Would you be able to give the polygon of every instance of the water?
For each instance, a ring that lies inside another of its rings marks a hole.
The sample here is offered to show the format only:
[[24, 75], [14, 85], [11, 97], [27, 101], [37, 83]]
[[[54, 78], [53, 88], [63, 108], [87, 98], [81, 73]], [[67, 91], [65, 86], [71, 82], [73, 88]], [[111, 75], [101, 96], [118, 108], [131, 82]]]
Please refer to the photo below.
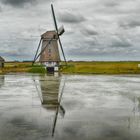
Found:
[[44, 76], [25, 74], [15, 74], [11, 75], [1, 75], [0, 78], [0, 140], [64, 140], [126, 140], [140, 140], [140, 84], [140, 75], [124, 75], [112, 76], [95, 75], [91, 76], [73, 75], [64, 75], [60, 77]]

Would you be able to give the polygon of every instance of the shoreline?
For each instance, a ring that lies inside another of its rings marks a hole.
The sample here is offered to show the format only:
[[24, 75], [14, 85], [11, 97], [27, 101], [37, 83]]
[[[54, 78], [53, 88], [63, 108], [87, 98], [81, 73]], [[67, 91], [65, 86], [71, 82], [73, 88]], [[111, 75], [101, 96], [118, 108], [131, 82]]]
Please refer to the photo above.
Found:
[[[64, 65], [64, 62], [61, 63], [60, 68], [60, 73], [65, 74], [77, 74], [84, 75], [82, 74], [91, 75], [112, 75], [129, 74], [140, 74], [140, 66], [139, 68], [140, 61], [134, 61], [109, 62], [101, 62], [94, 61], [96, 62], [68, 62], [68, 66]], [[8, 62], [6, 63], [4, 68], [0, 68], [0, 74], [11, 73], [46, 73], [46, 71], [43, 66], [42, 66], [37, 63], [33, 67], [31, 62]]]

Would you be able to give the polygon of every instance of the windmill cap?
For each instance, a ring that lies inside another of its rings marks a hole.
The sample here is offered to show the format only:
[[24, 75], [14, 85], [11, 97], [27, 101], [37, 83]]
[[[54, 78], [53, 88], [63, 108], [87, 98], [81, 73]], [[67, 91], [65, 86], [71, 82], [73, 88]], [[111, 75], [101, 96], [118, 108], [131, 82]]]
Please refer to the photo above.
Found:
[[54, 38], [55, 35], [55, 39], [59, 39], [58, 38], [57, 32], [53, 30], [54, 31], [48, 31], [41, 35], [41, 38], [50, 39]]

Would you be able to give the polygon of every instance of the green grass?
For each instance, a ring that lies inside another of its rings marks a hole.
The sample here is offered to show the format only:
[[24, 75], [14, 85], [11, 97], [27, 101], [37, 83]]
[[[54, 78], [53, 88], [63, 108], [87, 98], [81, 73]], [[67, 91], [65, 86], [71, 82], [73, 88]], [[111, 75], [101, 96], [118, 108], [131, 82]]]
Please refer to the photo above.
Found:
[[7, 73], [16, 72], [14, 73], [19, 72], [23, 72], [38, 73], [46, 73], [46, 72], [45, 68], [41, 65], [40, 66], [37, 62], [36, 64], [32, 66], [32, 63], [30, 62], [12, 62], [8, 63], [5, 63], [5, 66], [2, 70], [1, 68], [2, 73]]
[[72, 62], [67, 64], [69, 65], [67, 66], [62, 66], [61, 71], [63, 73], [74, 73], [85, 74], [83, 73], [90, 74], [140, 74], [140, 68], [138, 68], [138, 64], [140, 64], [140, 62]]
[[46, 69], [43, 67], [39, 67], [35, 66], [37, 67], [32, 67], [31, 70], [30, 68], [28, 72], [31, 73], [46, 73]]
[[[98, 62], [94, 61], [96, 62], [68, 62], [68, 63], [67, 67], [62, 61], [60, 68], [60, 72], [62, 73], [69, 74], [140, 74], [140, 68], [138, 68], [138, 64], [140, 64], [140, 62]], [[18, 72], [22, 72], [39, 73], [46, 73], [46, 71], [43, 66], [42, 66], [37, 63], [36, 63], [33, 67], [31, 62], [14, 62], [10, 63], [5, 63], [5, 67], [2, 69], [0, 69], [0, 73]]]

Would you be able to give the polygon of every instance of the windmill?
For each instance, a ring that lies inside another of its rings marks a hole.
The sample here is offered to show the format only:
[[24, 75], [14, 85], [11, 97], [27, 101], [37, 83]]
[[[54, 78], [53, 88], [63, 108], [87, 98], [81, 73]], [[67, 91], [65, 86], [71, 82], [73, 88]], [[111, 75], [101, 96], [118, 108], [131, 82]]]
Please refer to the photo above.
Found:
[[[53, 4], [51, 4], [51, 8], [53, 19], [54, 20], [55, 30], [44, 32], [46, 33], [42, 34], [40, 39], [38, 47], [36, 51], [36, 53], [34, 57], [33, 63], [33, 65], [38, 58], [39, 58], [39, 62], [44, 65], [45, 65], [46, 68], [48, 72], [51, 72], [58, 71], [59, 67], [59, 66], [60, 60], [61, 62], [60, 55], [58, 45], [59, 43], [60, 49], [62, 52], [62, 54], [64, 58], [65, 63], [67, 64], [66, 58], [64, 52], [60, 37], [65, 31], [63, 26], [62, 25], [59, 29], [57, 25], [54, 9], [53, 6]], [[41, 50], [39, 54], [39, 52], [41, 46]]]

